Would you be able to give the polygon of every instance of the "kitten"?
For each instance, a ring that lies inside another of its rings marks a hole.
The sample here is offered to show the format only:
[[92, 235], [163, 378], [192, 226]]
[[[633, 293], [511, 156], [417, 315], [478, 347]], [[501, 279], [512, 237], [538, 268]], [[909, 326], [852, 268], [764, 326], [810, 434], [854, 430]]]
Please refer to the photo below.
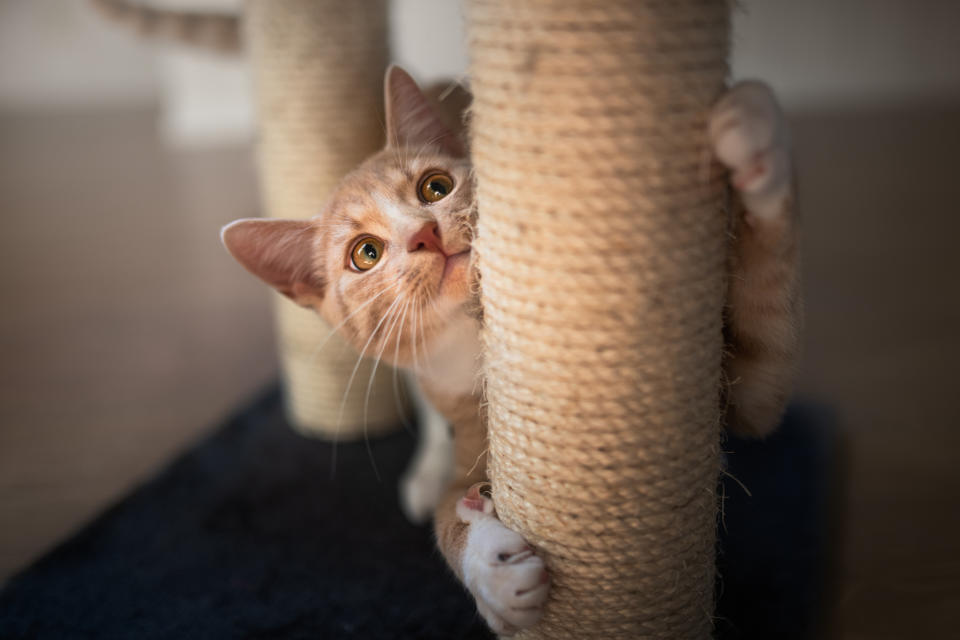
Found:
[[[345, 178], [320, 214], [309, 221], [241, 220], [225, 227], [221, 236], [230, 253], [250, 271], [300, 304], [315, 309], [365, 355], [372, 355], [413, 371], [428, 400], [454, 427], [452, 480], [424, 502], [435, 502], [434, 521], [438, 546], [451, 568], [476, 598], [477, 608], [494, 631], [506, 635], [536, 623], [550, 587], [543, 562], [518, 534], [506, 528], [497, 518], [485, 482], [486, 425], [477, 382], [480, 360], [480, 322], [470, 244], [477, 214], [471, 170], [460, 120], [430, 103], [407, 73], [393, 66], [387, 73], [385, 90], [387, 145]], [[799, 307], [797, 230], [793, 213], [791, 171], [783, 118], [770, 90], [757, 82], [736, 85], [719, 102], [710, 117], [709, 138], [717, 158], [729, 168], [737, 197], [730, 256], [730, 283], [726, 319], [726, 410], [730, 428], [759, 436], [776, 426], [784, 406], [797, 353]], [[444, 473], [431, 468], [420, 473], [436, 485]], [[440, 417], [434, 412], [430, 419], [435, 442]]]

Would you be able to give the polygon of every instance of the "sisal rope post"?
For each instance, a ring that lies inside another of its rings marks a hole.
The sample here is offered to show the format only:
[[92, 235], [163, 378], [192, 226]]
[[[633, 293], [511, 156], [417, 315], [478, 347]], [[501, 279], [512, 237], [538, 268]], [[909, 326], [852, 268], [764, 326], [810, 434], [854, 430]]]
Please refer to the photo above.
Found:
[[[259, 165], [263, 204], [269, 217], [303, 219], [316, 215], [341, 178], [382, 145], [382, 81], [388, 57], [386, 0], [246, 0], [243, 21], [244, 39], [252, 67], [259, 120]], [[294, 425], [302, 430], [326, 437], [351, 438], [382, 432], [399, 424], [401, 405], [394, 397], [393, 377], [389, 367], [381, 364], [373, 380], [369, 403], [365, 398], [373, 364], [368, 358], [356, 371], [348, 393], [347, 386], [358, 356], [338, 335], [328, 336], [331, 330], [317, 315], [277, 295], [275, 309], [288, 413]]]
[[719, 407], [727, 220], [722, 205], [723, 183], [709, 161], [705, 119], [727, 76], [728, 2], [719, 0], [469, 0], [467, 14], [473, 94], [472, 143], [480, 212], [476, 246], [481, 274], [489, 429], [489, 469], [499, 517], [544, 553], [553, 578], [552, 592], [542, 621], [522, 638], [709, 638], [712, 625], [720, 425]]

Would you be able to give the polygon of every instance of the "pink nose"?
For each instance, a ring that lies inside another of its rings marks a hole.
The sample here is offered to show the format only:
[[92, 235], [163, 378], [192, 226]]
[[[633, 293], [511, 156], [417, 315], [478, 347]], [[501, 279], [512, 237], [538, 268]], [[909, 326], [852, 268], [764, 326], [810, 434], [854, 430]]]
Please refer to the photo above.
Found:
[[437, 223], [431, 222], [426, 224], [411, 237], [408, 243], [408, 251], [413, 252], [421, 250], [435, 251], [443, 254], [441, 235]]

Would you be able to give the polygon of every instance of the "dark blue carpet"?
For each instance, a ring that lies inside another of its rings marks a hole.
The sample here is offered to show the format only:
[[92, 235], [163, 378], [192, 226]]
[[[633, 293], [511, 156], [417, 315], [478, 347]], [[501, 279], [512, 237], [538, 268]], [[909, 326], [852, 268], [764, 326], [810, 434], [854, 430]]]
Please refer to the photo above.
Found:
[[[469, 600], [435, 551], [430, 528], [407, 524], [396, 504], [396, 483], [414, 446], [413, 436], [403, 432], [370, 442], [382, 481], [377, 481], [363, 443], [338, 446], [336, 474], [331, 474], [331, 445], [296, 435], [283, 419], [279, 391], [271, 390], [162, 472], [98, 518], [85, 529], [9, 581], [0, 594], [0, 639], [120, 638], [375, 639], [384, 638], [490, 638]], [[749, 498], [736, 482], [724, 478], [725, 526], [720, 529], [718, 638], [811, 638], [823, 608], [820, 596], [828, 529], [827, 495], [835, 455], [831, 433], [823, 413], [799, 406], [791, 411], [778, 435], [763, 443], [726, 441], [730, 472], [754, 494]]]

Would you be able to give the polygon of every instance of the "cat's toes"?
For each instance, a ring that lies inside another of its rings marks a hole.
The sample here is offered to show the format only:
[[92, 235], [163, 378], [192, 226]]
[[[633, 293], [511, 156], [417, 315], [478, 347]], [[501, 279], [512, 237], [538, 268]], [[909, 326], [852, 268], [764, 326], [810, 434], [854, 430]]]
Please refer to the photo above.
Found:
[[731, 180], [736, 189], [746, 195], [758, 195], [773, 192], [788, 184], [790, 175], [788, 144], [785, 121], [771, 89], [762, 82], [749, 81], [740, 83], [731, 88], [715, 106], [710, 114], [709, 134], [715, 155], [731, 172]]
[[496, 635], [500, 637], [511, 636], [517, 633], [520, 629], [510, 624], [503, 618], [499, 615], [482, 600], [477, 597], [476, 601], [477, 610], [488, 626]]
[[765, 84], [754, 81], [745, 81], [732, 86], [712, 109], [709, 119], [709, 133], [715, 154], [722, 163], [732, 170], [737, 170], [749, 164], [756, 155], [769, 149], [776, 143], [783, 126], [782, 116], [771, 89]]
[[539, 620], [550, 589], [549, 578], [543, 561], [519, 534], [505, 527], [496, 517], [480, 509], [472, 519], [463, 561], [463, 572], [466, 585], [476, 598], [478, 610], [495, 632], [508, 635], [531, 626]]

